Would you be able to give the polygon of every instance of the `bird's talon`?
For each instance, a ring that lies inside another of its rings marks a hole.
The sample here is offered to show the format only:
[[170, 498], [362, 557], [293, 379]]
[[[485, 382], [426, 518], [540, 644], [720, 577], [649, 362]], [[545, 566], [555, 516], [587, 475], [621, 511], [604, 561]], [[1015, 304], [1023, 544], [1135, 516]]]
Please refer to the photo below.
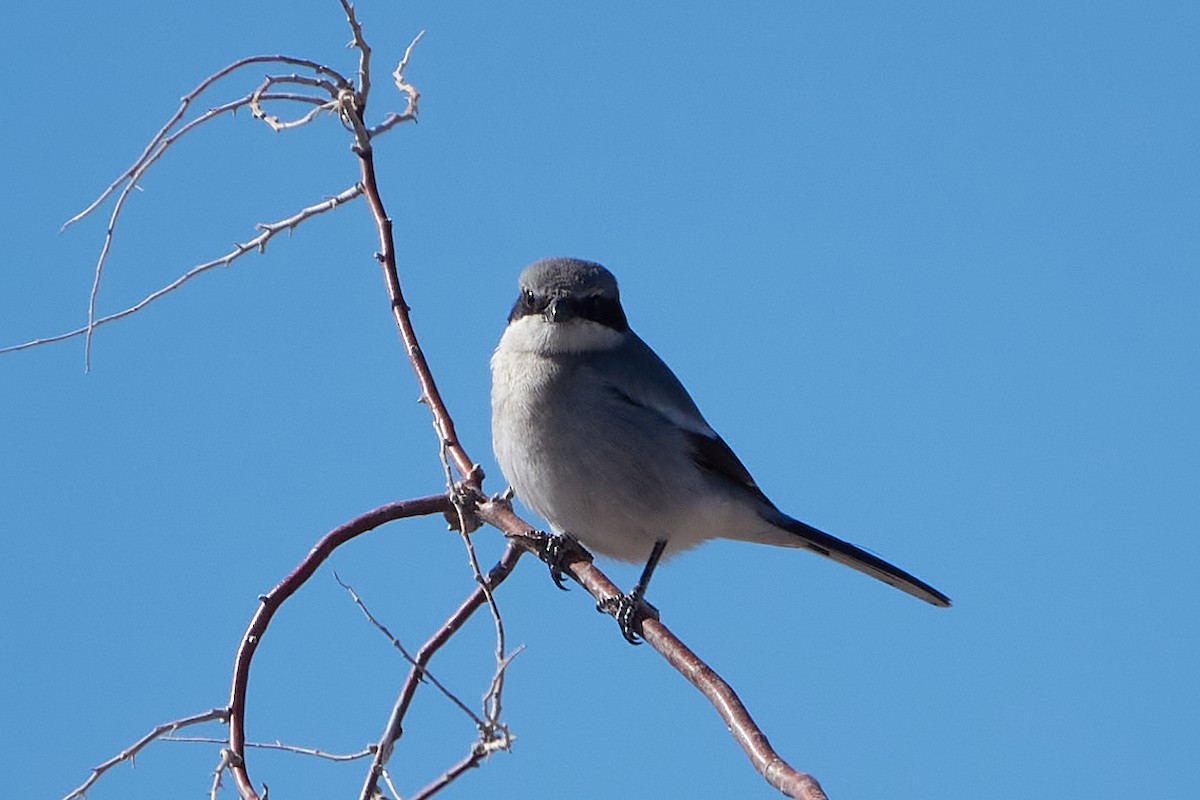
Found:
[[637, 594], [631, 593], [607, 597], [596, 604], [597, 611], [610, 614], [617, 622], [624, 639], [632, 645], [642, 645], [641, 625], [646, 618], [659, 619], [659, 611]]
[[551, 579], [558, 588], [563, 591], [569, 591], [569, 587], [564, 582], [563, 560], [570, 548], [564, 537], [556, 535], [545, 535], [538, 549], [538, 557], [548, 565]]

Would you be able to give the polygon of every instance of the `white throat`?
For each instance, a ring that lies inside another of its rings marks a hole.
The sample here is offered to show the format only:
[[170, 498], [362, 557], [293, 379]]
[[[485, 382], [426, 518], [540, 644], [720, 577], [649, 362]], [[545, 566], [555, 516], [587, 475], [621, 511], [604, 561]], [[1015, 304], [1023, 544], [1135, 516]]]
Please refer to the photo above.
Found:
[[510, 323], [505, 330], [496, 351], [537, 353], [545, 355], [559, 353], [608, 350], [619, 346], [627, 335], [588, 319], [575, 318], [567, 321], [552, 323], [540, 315], [532, 314], [520, 318]]

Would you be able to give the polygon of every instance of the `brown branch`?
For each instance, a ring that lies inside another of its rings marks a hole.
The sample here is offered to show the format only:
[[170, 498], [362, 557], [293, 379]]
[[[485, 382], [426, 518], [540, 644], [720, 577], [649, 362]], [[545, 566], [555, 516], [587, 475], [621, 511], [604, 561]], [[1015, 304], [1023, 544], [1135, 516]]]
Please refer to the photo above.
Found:
[[213, 708], [208, 711], [162, 724], [157, 726], [144, 736], [112, 758], [93, 768], [90, 776], [82, 784], [62, 798], [62, 800], [72, 800], [83, 797], [93, 784], [107, 771], [121, 762], [128, 760], [132, 761], [139, 752], [156, 739], [163, 738], [173, 732], [182, 728], [217, 720], [224, 722], [228, 719], [228, 708]]
[[359, 153], [362, 176], [361, 183], [377, 225], [381, 250], [376, 254], [382, 268], [394, 320], [420, 387], [420, 401], [430, 409], [440, 441], [458, 472], [463, 478], [477, 484], [482, 481], [482, 470], [472, 462], [459, 441], [451, 418], [441, 397], [415, 333], [397, 275], [392, 222], [386, 212], [379, 194], [372, 152], [368, 150]]
[[[756, 769], [768, 783], [789, 797], [811, 800], [828, 800], [816, 779], [793, 768], [774, 751], [762, 730], [757, 725], [732, 688], [713, 670], [658, 620], [649, 618], [642, 623], [642, 637], [709, 700], [725, 722], [731, 734], [742, 748]], [[592, 565], [588, 564], [587, 569], [597, 571]]]
[[479, 766], [480, 762], [491, 752], [481, 742], [474, 742], [468, 755], [453, 765], [431, 782], [411, 796], [408, 800], [425, 800], [445, 788], [464, 773]]
[[[828, 800], [816, 779], [793, 768], [775, 752], [732, 688], [659, 620], [645, 619], [640, 632], [645, 640], [710, 701], [756, 769], [769, 784], [788, 796], [805, 800]], [[515, 545], [536, 555], [544, 551], [544, 535], [533, 530], [514, 513], [507, 503], [494, 499], [480, 505], [478, 512], [480, 519], [504, 532], [510, 541], [510, 547]], [[590, 554], [580, 549], [564, 556], [562, 567], [598, 601], [622, 595], [621, 591], [592, 562]]]
[[[478, 490], [482, 480], [482, 470], [470, 459], [458, 439], [452, 419], [442, 399], [417, 338], [398, 278], [392, 220], [387, 213], [381, 197], [377, 181], [370, 133], [362, 122], [367, 99], [360, 94], [354, 107], [345, 108], [344, 112], [352, 115], [351, 123], [356, 133], [355, 151], [360, 161], [361, 181], [377, 230], [380, 248], [376, 255], [382, 270], [393, 317], [410, 363], [420, 387], [420, 401], [430, 409], [439, 441], [461, 477]], [[397, 71], [397, 83], [402, 83], [402, 71], [413, 46], [420, 38], [419, 34], [410, 45]], [[409, 86], [409, 106], [405, 114], [415, 114], [418, 93]]]
[[245, 762], [245, 710], [250, 667], [255, 652], [274, 614], [284, 602], [308, 580], [335, 549], [351, 539], [390, 521], [408, 517], [451, 512], [453, 507], [447, 495], [436, 495], [387, 504], [364, 514], [326, 533], [287, 577], [260, 599], [260, 606], [250, 622], [236, 654], [228, 709], [230, 749], [234, 756], [229, 768], [243, 800], [257, 800], [258, 796], [249, 777]]

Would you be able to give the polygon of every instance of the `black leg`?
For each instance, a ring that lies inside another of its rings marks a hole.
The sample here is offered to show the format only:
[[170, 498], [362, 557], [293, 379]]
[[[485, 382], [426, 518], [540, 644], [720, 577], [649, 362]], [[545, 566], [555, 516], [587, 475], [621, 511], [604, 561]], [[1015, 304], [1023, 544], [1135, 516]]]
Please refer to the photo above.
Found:
[[640, 577], [630, 593], [616, 597], [610, 597], [597, 604], [597, 610], [611, 614], [617, 621], [623, 636], [630, 644], [637, 645], [641, 643], [638, 633], [642, 620], [648, 617], [658, 619], [658, 611], [644, 599], [649, 582], [656, 567], [661, 558], [667, 544], [666, 540], [657, 540]]
[[657, 566], [665, 549], [667, 542], [666, 540], [657, 540], [654, 546], [641, 575], [630, 594], [637, 599], [642, 599], [644, 596], [653, 573]]

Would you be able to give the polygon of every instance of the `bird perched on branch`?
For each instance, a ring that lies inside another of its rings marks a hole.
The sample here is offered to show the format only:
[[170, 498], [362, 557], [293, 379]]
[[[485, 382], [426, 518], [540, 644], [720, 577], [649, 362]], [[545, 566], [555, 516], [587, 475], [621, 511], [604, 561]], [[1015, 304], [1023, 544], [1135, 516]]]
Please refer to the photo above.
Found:
[[571, 536], [602, 555], [646, 565], [631, 593], [600, 604], [615, 615], [627, 640], [635, 643], [642, 616], [655, 613], [643, 596], [659, 559], [717, 537], [807, 549], [851, 567], [932, 604], [949, 607], [949, 598], [914, 576], [864, 550], [784, 514], [762, 492], [738, 457], [708, 424], [673, 371], [630, 328], [621, 305], [616, 278], [600, 264], [571, 258], [549, 258], [532, 263], [520, 275], [518, 296], [492, 360], [492, 443], [499, 466], [518, 497], [560, 536]]

